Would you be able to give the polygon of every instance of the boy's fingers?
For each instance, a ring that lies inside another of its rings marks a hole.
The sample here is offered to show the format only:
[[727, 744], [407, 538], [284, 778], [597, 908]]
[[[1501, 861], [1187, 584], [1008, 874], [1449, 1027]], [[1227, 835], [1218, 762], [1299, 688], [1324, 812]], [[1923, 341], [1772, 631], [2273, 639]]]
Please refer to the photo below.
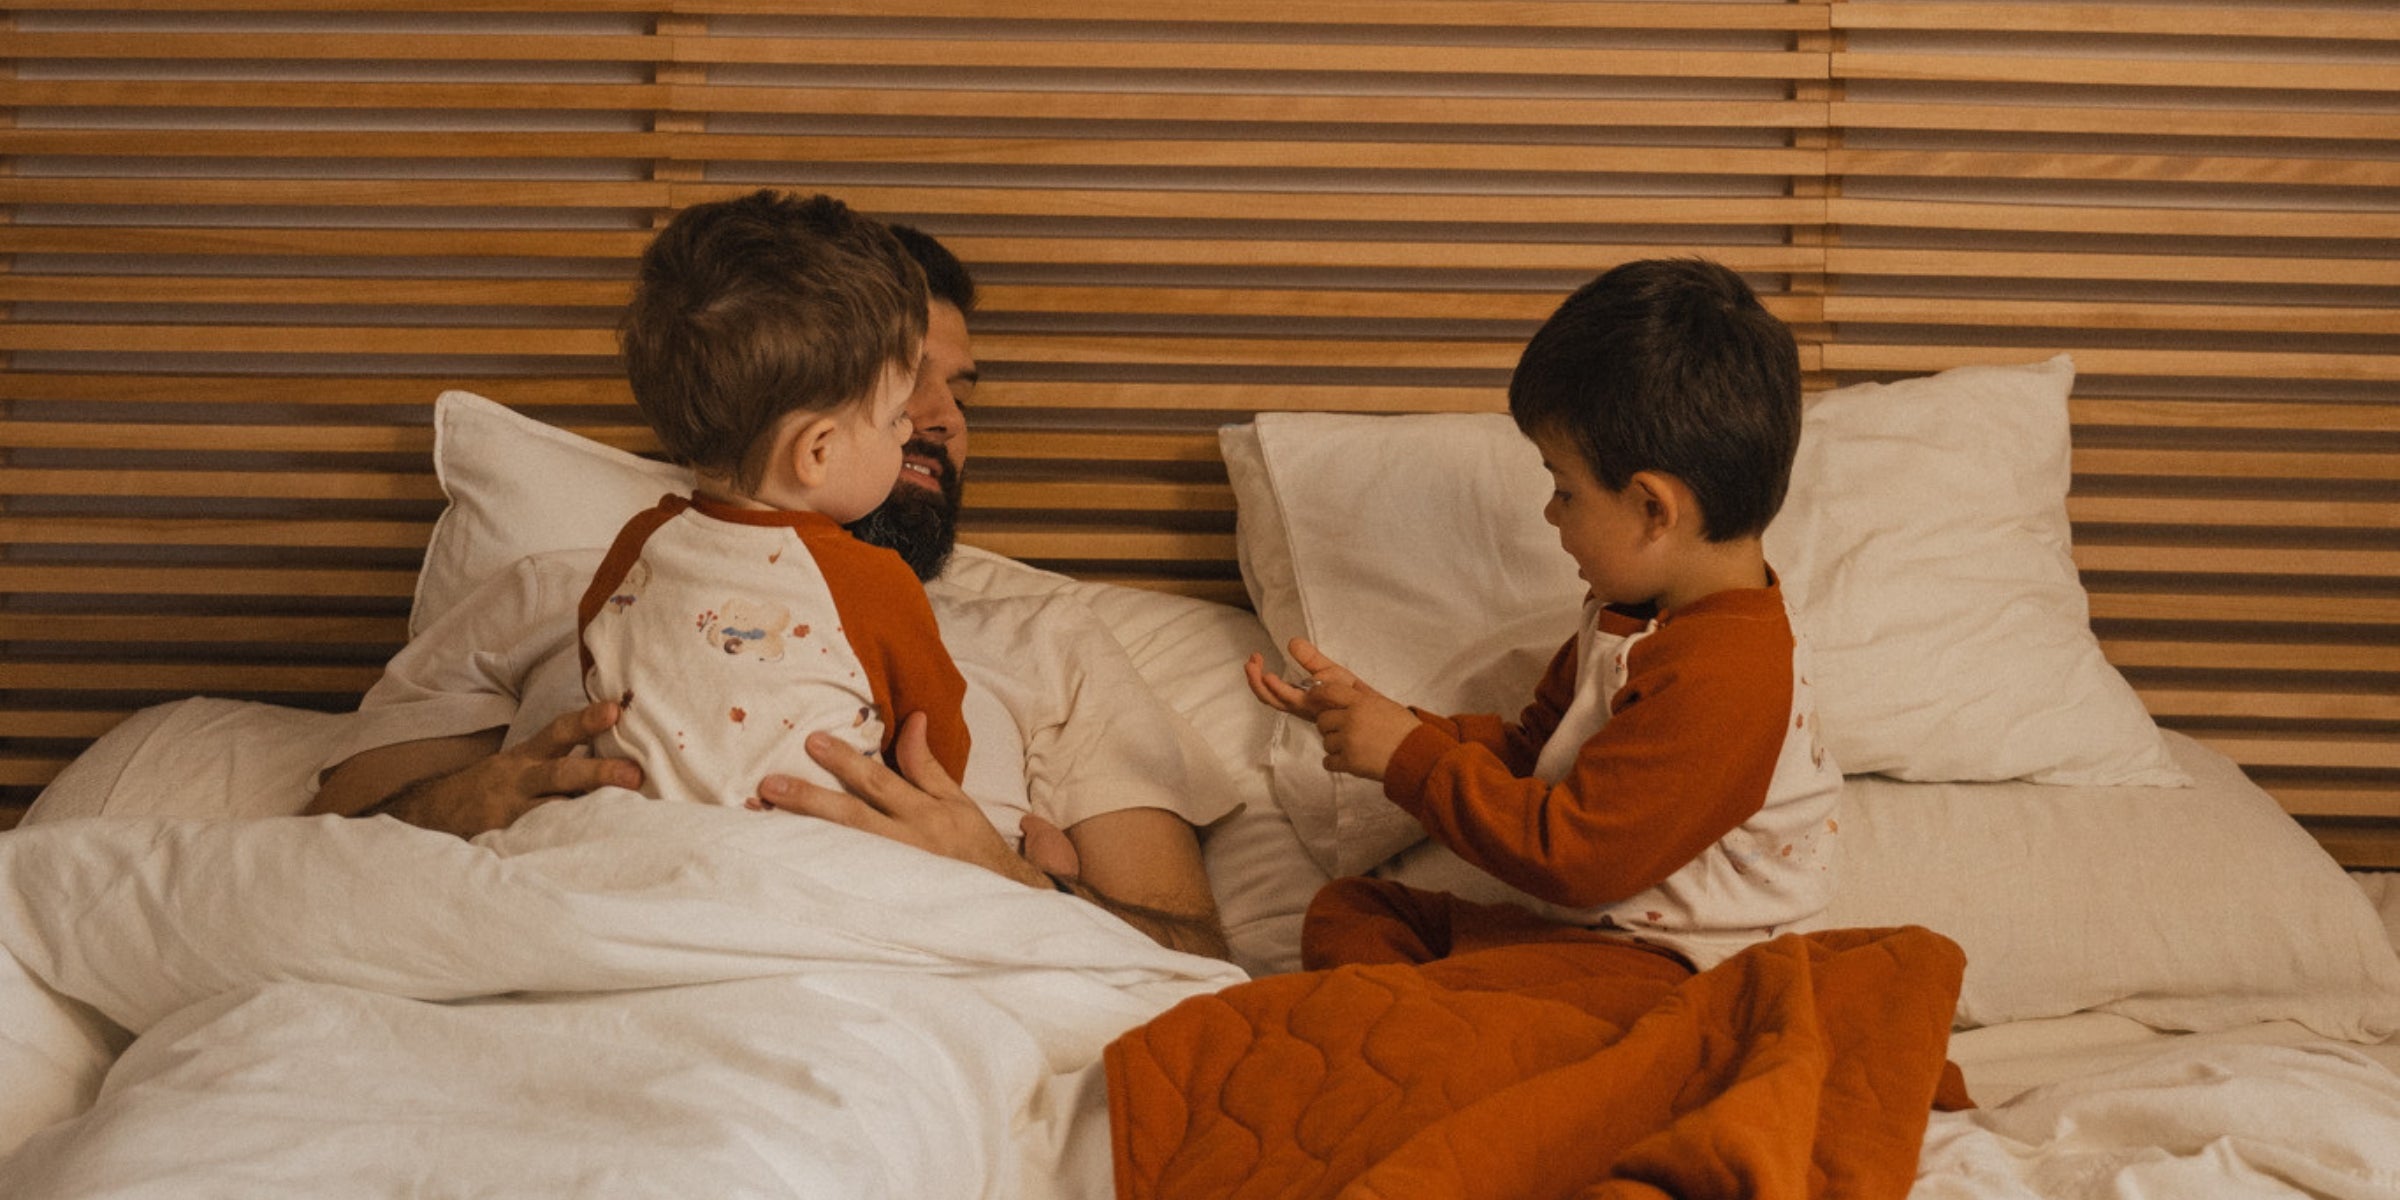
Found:
[[1255, 697], [1268, 706], [1287, 713], [1297, 713], [1306, 698], [1306, 693], [1277, 676], [1267, 673], [1261, 657], [1254, 654], [1244, 665], [1245, 679]]
[[1304, 638], [1294, 637], [1287, 646], [1294, 662], [1313, 675], [1335, 668], [1339, 665], [1323, 653], [1311, 642]]

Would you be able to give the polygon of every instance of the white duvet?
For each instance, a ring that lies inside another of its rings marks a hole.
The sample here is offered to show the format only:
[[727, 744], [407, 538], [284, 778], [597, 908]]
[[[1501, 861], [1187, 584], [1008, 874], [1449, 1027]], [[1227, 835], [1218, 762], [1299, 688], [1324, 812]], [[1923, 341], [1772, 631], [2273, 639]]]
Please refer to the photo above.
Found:
[[1094, 907], [816, 820], [604, 794], [543, 809], [474, 845], [382, 820], [64, 821], [0, 836], [0, 994], [0, 1174], [0, 1197], [655, 1196], [995, 1197], [1106, 1194], [1111, 1184], [1098, 1056], [1109, 1039], [1179, 1000], [1241, 979], [1231, 966], [1166, 951]]
[[2358, 1049], [2326, 1042], [2303, 1045], [2226, 1044], [2196, 1039], [2132, 1063], [2035, 1088], [1990, 1109], [1933, 1115], [1911, 1200], [2273, 1200], [2321, 1196], [2330, 1200], [2389, 1200], [2400, 1195], [2400, 1077]]

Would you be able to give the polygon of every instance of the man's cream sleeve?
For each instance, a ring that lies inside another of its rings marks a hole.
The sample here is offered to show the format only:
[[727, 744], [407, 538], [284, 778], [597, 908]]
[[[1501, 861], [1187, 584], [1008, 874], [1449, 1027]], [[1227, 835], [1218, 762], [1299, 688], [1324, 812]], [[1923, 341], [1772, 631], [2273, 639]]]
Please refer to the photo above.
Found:
[[1130, 808], [1157, 808], [1176, 813], [1196, 827], [1210, 825], [1238, 807], [1223, 765], [1188, 724], [1145, 683], [1123, 648], [1086, 604], [1064, 595], [972, 596], [939, 589], [933, 593], [945, 641], [962, 668], [991, 688], [1015, 718], [1023, 737], [1027, 794], [1033, 812], [1064, 828], [1099, 814]]
[[522, 559], [484, 583], [411, 640], [393, 659], [320, 763], [321, 772], [362, 751], [399, 743], [507, 727], [510, 745], [584, 702], [573, 638], [575, 602], [598, 563], [599, 551], [578, 550], [541, 554]]

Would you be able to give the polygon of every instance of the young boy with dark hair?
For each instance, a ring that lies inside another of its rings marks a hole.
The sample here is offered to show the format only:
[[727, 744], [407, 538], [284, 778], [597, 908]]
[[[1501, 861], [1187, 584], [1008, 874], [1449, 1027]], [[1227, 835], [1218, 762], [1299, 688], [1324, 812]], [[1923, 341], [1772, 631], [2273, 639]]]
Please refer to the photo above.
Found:
[[897, 553], [856, 540], [843, 526], [881, 505], [897, 484], [912, 426], [907, 411], [929, 313], [924, 275], [890, 230], [834, 199], [761, 192], [682, 211], [646, 250], [620, 336], [633, 395], [671, 458], [694, 470], [694, 494], [668, 497], [624, 526], [582, 600], [578, 614], [587, 697], [621, 703], [621, 720], [594, 743], [597, 753], [636, 760], [650, 796], [762, 807], [749, 790], [767, 774], [794, 774], [840, 787], [799, 748], [807, 732], [826, 730], [866, 753], [888, 753], [906, 713], [926, 713], [929, 747], [954, 780], [962, 776], [968, 749], [963, 680], [946, 651], [920, 582]]
[[1620, 265], [1572, 295], [1528, 343], [1509, 386], [1510, 413], [1541, 452], [1554, 486], [1544, 514], [1591, 589], [1579, 633], [1559, 651], [1516, 723], [1486, 715], [1435, 717], [1388, 700], [1302, 639], [1290, 648], [1310, 678], [1296, 685], [1269, 674], [1254, 654], [1245, 671], [1260, 701], [1318, 725], [1328, 768], [1383, 782], [1385, 794], [1467, 862], [1539, 901], [1547, 926], [1522, 912], [1373, 880], [1342, 880], [1323, 892], [1310, 912], [1310, 966], [1365, 960], [1427, 961], [1470, 947], [1544, 938], [1561, 925], [1631, 937], [1703, 969], [1822, 910], [1830, 895], [1840, 773], [1819, 742], [1805, 656], [1761, 541], [1785, 494], [1801, 425], [1795, 341], [1738, 276], [1711, 262], [1661, 259]]

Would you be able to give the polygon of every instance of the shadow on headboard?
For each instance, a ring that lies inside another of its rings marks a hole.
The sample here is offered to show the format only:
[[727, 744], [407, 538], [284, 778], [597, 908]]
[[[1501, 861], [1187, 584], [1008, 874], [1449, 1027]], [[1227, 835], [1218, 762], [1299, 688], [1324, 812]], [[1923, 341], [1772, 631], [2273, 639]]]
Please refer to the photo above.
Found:
[[1624, 258], [1700, 252], [1743, 270], [1801, 335], [1812, 387], [2072, 351], [2078, 360], [2076, 550], [2104, 642], [2162, 720], [2226, 750], [2350, 863], [2400, 864], [2400, 16], [2358, 9], [1881, 2], [1542, 4], [1195, 1], [1148, 20], [1062, 0], [633, 4], [112, 0], [14, 9], [7, 21], [0, 295], [0, 806], [21, 807], [82, 745], [138, 706], [198, 693], [347, 708], [401, 639], [413, 569], [440, 499], [427, 470], [429, 401], [458, 385], [623, 446], [647, 444], [611, 367], [613, 313], [647, 232], [679, 206], [761, 185], [828, 191], [947, 239], [985, 283], [969, 540], [1055, 569], [1242, 602], [1214, 425], [1264, 409], [1407, 411], [1495, 408], [1520, 341], [1572, 286]]

